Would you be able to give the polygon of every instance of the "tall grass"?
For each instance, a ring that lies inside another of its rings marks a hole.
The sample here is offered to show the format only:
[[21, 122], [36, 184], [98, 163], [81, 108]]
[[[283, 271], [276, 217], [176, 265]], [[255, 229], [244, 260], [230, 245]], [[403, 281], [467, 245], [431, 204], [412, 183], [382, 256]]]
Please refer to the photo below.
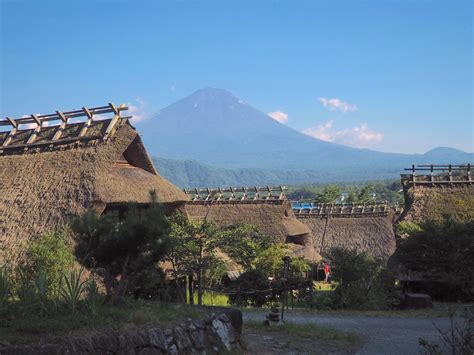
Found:
[[7, 304], [12, 294], [12, 284], [9, 273], [8, 272], [5, 268], [0, 268], [0, 309], [3, 309]]

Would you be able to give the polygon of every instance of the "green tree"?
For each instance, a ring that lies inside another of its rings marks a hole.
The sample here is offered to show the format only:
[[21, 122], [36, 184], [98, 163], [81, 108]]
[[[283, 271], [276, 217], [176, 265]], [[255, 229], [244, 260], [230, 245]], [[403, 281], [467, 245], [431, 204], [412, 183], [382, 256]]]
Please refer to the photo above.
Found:
[[38, 237], [29, 247], [26, 252], [26, 263], [23, 271], [27, 273], [24, 276], [31, 280], [36, 280], [40, 277], [40, 273], [42, 273], [41, 277], [47, 280], [49, 296], [56, 296], [59, 292], [62, 275], [73, 266], [74, 260], [71, 243], [67, 232], [52, 232]]
[[333, 305], [336, 308], [373, 309], [384, 309], [390, 306], [394, 299], [395, 284], [395, 280], [385, 267], [383, 262], [374, 258], [365, 252], [361, 253], [354, 249], [348, 249], [337, 247], [329, 250], [325, 255], [331, 266], [332, 279], [338, 282], [334, 292]]
[[[202, 306], [204, 279], [205, 273], [219, 266], [222, 262], [216, 255], [216, 250], [221, 239], [221, 234], [216, 225], [212, 222], [207, 220], [197, 223], [190, 221], [182, 215], [173, 216], [171, 227], [171, 237], [173, 241], [173, 245], [171, 248], [171, 252], [168, 256], [168, 260], [172, 262], [175, 275], [182, 275], [183, 272], [192, 273], [196, 275], [198, 287], [198, 304]], [[181, 244], [176, 247], [176, 243]]]
[[335, 203], [337, 199], [341, 196], [341, 188], [336, 185], [326, 185], [322, 190], [317, 193], [317, 198], [318, 202], [323, 203]]
[[289, 254], [290, 252], [286, 245], [282, 243], [275, 243], [265, 250], [260, 254], [256, 261], [256, 269], [260, 270], [265, 274], [270, 277], [276, 278], [280, 276], [282, 271], [283, 263], [283, 257]]
[[400, 241], [396, 254], [398, 260], [409, 270], [418, 272], [425, 280], [441, 287], [433, 287], [433, 291], [441, 297], [455, 300], [459, 299], [472, 300], [474, 296], [474, 222], [460, 223], [455, 221], [446, 215], [443, 222], [437, 222], [428, 221], [422, 224], [422, 230]]
[[357, 203], [367, 203], [372, 202], [374, 201], [374, 197], [372, 196], [374, 188], [372, 184], [368, 184], [362, 188], [359, 192], [357, 196]]
[[101, 268], [105, 269], [104, 281], [108, 297], [114, 302], [133, 289], [140, 274], [147, 270], [152, 272], [157, 268], [157, 264], [166, 253], [169, 242], [168, 235], [171, 228], [165, 215], [163, 206], [156, 201], [156, 194], [150, 193], [151, 201], [149, 207], [140, 213], [135, 205], [130, 204], [124, 220], [117, 224], [107, 215], [98, 216], [95, 211], [91, 209], [81, 216], [74, 218], [71, 222], [71, 227], [75, 234], [76, 242], [75, 254], [84, 266]]
[[252, 225], [244, 224], [242, 225], [236, 225], [226, 228], [222, 233], [220, 247], [231, 259], [243, 267], [244, 270], [250, 270], [255, 267], [256, 259], [275, 242], [274, 238], [267, 236], [259, 231], [257, 227]]

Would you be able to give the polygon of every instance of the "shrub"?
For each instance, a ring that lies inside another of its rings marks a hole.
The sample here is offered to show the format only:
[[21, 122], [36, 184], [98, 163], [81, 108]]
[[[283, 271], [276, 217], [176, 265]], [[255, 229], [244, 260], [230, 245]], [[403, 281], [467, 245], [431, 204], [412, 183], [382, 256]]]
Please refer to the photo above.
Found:
[[[229, 303], [238, 305], [260, 307], [270, 301], [271, 292], [270, 289], [270, 282], [265, 273], [259, 270], [250, 270], [241, 274], [237, 282], [237, 293], [229, 296]], [[267, 290], [267, 292], [261, 292]]]
[[402, 237], [407, 237], [412, 236], [422, 231], [422, 227], [417, 224], [412, 222], [406, 221], [400, 221], [396, 226], [396, 234]]
[[[74, 262], [74, 257], [72, 253], [72, 248], [67, 233], [52, 232], [54, 233], [48, 233], [38, 238], [31, 245], [26, 252], [27, 260], [23, 270], [26, 275], [22, 275], [31, 280], [38, 280], [39, 276], [48, 282], [48, 296], [57, 295], [59, 291], [62, 274], [71, 268]], [[45, 273], [41, 277], [40, 273]]]
[[326, 257], [333, 266], [332, 270], [333, 280], [338, 281], [333, 296], [333, 307], [338, 308], [367, 309], [384, 309], [390, 307], [394, 300], [395, 286], [395, 279], [387, 270], [384, 266], [383, 262], [375, 259], [366, 253], [360, 253], [355, 250], [351, 250], [342, 248], [333, 248], [327, 253]]

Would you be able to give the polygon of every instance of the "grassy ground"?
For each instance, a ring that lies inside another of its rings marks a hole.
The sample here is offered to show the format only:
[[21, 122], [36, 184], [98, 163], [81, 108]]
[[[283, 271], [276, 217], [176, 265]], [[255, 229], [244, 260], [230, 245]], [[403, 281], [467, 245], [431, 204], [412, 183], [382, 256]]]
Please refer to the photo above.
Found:
[[[203, 305], [210, 306], [220, 306], [224, 307], [229, 306], [228, 300], [228, 296], [209, 291], [205, 291], [203, 294]], [[198, 299], [197, 292], [195, 292], [194, 297], [194, 303], [196, 304], [198, 303]]]
[[43, 316], [28, 314], [21, 316], [5, 318], [0, 318], [0, 343], [7, 342], [12, 344], [34, 342], [50, 336], [58, 336], [71, 333], [88, 333], [97, 330], [111, 329], [116, 330], [136, 326], [142, 326], [154, 324], [171, 325], [182, 321], [188, 318], [196, 318], [201, 317], [205, 314], [204, 310], [187, 305], [167, 304], [149, 301], [126, 300], [118, 306], [102, 305], [98, 311], [98, 315], [94, 316], [85, 310], [80, 310], [74, 315], [69, 311], [60, 309]]
[[283, 326], [271, 327], [264, 325], [263, 322], [253, 321], [246, 321], [244, 325], [243, 343], [246, 348], [246, 353], [270, 354], [277, 353], [316, 353], [320, 354], [333, 353], [355, 353], [362, 346], [364, 339], [355, 334], [336, 330], [332, 328], [309, 324], [303, 325], [286, 322]]

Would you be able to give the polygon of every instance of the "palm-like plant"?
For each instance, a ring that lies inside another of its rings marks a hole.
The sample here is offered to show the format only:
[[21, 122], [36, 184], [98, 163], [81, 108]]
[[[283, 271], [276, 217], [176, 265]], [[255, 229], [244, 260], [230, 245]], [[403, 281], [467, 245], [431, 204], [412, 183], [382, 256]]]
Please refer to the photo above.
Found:
[[69, 277], [63, 275], [63, 283], [60, 289], [60, 294], [66, 304], [71, 310], [73, 314], [75, 314], [83, 293], [84, 289], [84, 285], [86, 281], [81, 281], [83, 269], [78, 270], [74, 269], [70, 271]]

